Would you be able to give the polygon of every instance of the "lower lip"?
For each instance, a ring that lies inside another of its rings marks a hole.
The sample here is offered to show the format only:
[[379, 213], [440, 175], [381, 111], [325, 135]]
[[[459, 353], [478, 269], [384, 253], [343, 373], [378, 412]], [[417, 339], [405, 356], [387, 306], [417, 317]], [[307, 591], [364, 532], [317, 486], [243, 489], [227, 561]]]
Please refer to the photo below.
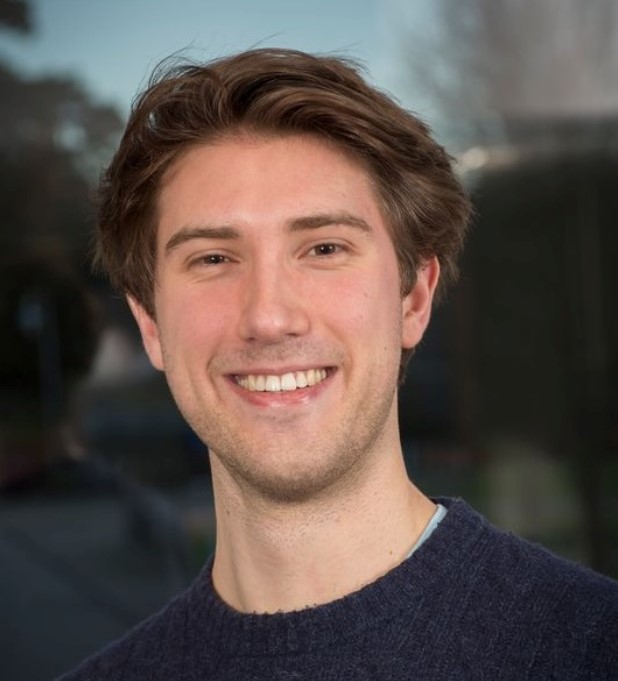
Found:
[[318, 384], [304, 388], [298, 388], [292, 391], [280, 391], [276, 392], [260, 391], [250, 391], [243, 388], [230, 376], [229, 381], [235, 393], [248, 402], [254, 405], [262, 407], [283, 407], [307, 404], [312, 400], [319, 396], [328, 386], [334, 377], [336, 370], [329, 369], [328, 376]]

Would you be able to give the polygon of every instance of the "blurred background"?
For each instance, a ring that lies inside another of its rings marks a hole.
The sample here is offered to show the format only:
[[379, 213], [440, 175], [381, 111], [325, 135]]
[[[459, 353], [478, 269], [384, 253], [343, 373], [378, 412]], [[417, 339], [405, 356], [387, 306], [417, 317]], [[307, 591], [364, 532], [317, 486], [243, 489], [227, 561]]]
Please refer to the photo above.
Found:
[[178, 415], [162, 377], [149, 367], [125, 304], [88, 265], [94, 221], [92, 191], [119, 138], [133, 96], [159, 60], [178, 50], [201, 60], [262, 44], [349, 55], [364, 61], [372, 80], [426, 120], [451, 152], [473, 197], [477, 213], [464, 257], [460, 282], [436, 313], [401, 393], [401, 425], [409, 473], [428, 494], [462, 496], [497, 524], [543, 544], [558, 553], [618, 578], [618, 325], [616, 312], [618, 237], [618, 2], [611, 0], [381, 0], [227, 2], [130, 0], [118, 4], [93, 0], [0, 0], [0, 611], [0, 678], [14, 681], [51, 679], [157, 609], [193, 578], [213, 548], [214, 531], [209, 473], [205, 450]]

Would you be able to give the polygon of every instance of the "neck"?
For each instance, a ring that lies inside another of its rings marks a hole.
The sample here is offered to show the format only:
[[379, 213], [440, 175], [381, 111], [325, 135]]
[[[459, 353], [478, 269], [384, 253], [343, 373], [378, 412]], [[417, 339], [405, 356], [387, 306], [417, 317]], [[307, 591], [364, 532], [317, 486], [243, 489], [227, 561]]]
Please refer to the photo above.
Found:
[[213, 457], [213, 481], [217, 522], [217, 547], [213, 570], [214, 585], [222, 598], [237, 611], [262, 613], [287, 612], [330, 602], [362, 588], [401, 563], [422, 532], [435, 509], [435, 505], [415, 488], [407, 477], [400, 448], [357, 480], [355, 486], [346, 491], [338, 490], [317, 500], [294, 504], [269, 503], [262, 499], [258, 502], [237, 490], [232, 493], [228, 474]]

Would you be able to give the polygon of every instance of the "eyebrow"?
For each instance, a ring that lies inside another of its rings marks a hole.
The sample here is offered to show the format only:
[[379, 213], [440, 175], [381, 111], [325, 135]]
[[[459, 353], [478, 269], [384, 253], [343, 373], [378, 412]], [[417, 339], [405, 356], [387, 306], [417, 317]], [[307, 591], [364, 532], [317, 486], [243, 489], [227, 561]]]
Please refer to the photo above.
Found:
[[[372, 231], [370, 225], [363, 219], [345, 212], [338, 213], [326, 213], [299, 217], [291, 219], [287, 225], [288, 230], [292, 232], [317, 229], [331, 225], [341, 225], [353, 227], [367, 233]], [[165, 252], [167, 256], [185, 242], [198, 239], [207, 239], [230, 240], [241, 238], [241, 232], [233, 226], [197, 226], [195, 227], [184, 227], [174, 233], [165, 246]]]
[[332, 225], [342, 225], [357, 228], [365, 232], [371, 232], [372, 230], [369, 224], [363, 219], [346, 212], [339, 212], [337, 213], [328, 213], [296, 218], [290, 221], [289, 226], [290, 231], [295, 231], [310, 230]]
[[240, 232], [233, 227], [229, 226], [212, 227], [206, 226], [198, 227], [184, 227], [174, 233], [165, 246], [165, 253], [168, 255], [182, 244], [188, 241], [198, 239], [209, 239], [230, 240], [240, 238]]

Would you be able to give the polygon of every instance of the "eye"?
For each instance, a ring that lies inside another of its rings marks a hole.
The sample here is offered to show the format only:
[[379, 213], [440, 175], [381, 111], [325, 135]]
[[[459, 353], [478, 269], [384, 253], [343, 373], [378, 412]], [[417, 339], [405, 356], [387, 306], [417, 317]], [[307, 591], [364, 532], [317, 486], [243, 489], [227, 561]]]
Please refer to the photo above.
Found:
[[338, 244], [332, 243], [322, 243], [315, 246], [311, 248], [311, 253], [316, 256], [321, 257], [333, 255], [340, 253], [342, 250], [342, 246]]
[[228, 258], [226, 256], [219, 254], [211, 254], [203, 257], [203, 262], [208, 265], [217, 265], [228, 261]]
[[214, 266], [229, 262], [229, 257], [218, 253], [213, 253], [198, 257], [191, 262], [191, 266]]

